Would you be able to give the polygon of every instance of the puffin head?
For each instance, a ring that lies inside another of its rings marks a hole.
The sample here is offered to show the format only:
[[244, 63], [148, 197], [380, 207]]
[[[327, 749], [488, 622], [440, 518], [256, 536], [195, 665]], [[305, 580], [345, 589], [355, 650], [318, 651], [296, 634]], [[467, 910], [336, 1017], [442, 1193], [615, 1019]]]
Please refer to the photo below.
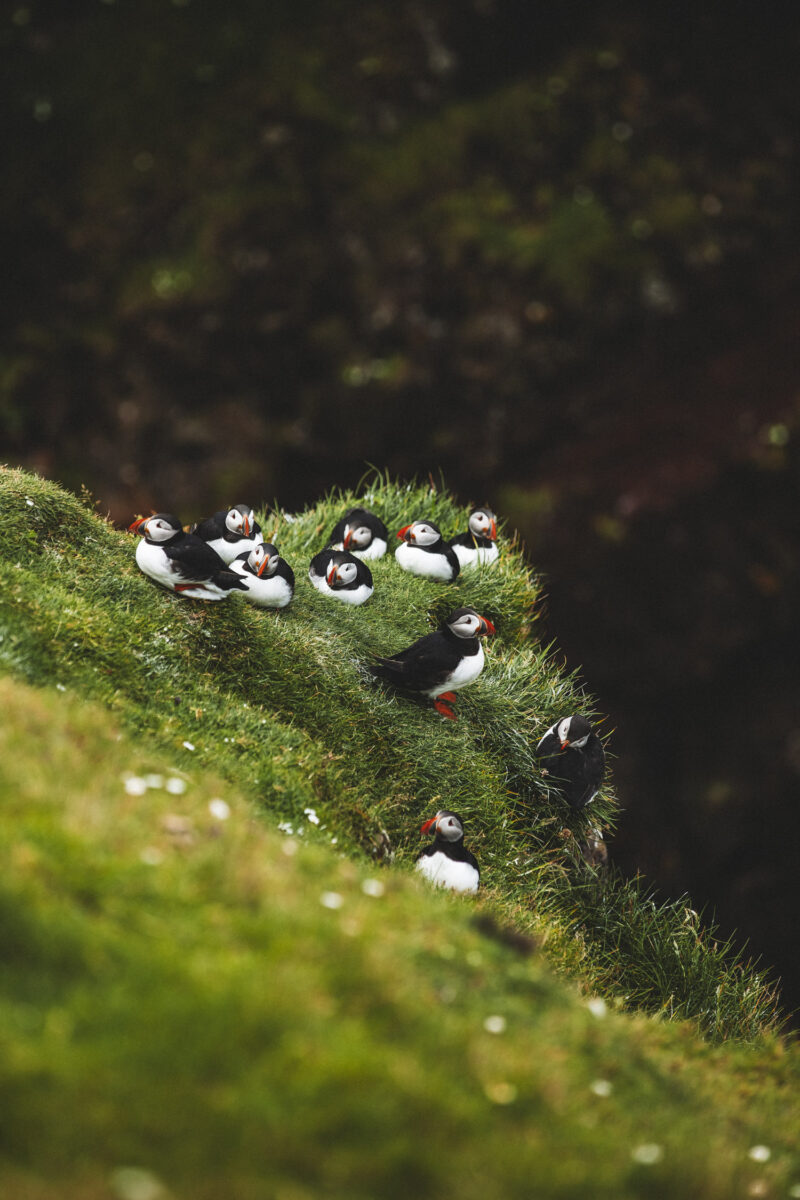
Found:
[[129, 526], [129, 530], [145, 536], [148, 541], [158, 544], [166, 543], [182, 532], [182, 527], [180, 522], [174, 515], [158, 513], [147, 517], [138, 518]]
[[419, 520], [404, 527], [398, 532], [397, 537], [413, 545], [425, 547], [433, 545], [441, 539], [441, 533], [437, 526], [426, 520]]
[[345, 526], [343, 541], [343, 545], [344, 549], [349, 551], [356, 550], [363, 550], [370, 546], [374, 538], [373, 531], [367, 526], [357, 522], [349, 523]]
[[275, 574], [278, 566], [279, 554], [277, 547], [268, 543], [258, 543], [250, 552], [247, 559], [247, 566], [256, 576], [267, 578]]
[[568, 748], [579, 749], [584, 747], [593, 731], [591, 723], [584, 717], [578, 714], [574, 714], [557, 722], [553, 729], [560, 742], [562, 751]]
[[250, 538], [255, 522], [255, 515], [252, 508], [245, 504], [239, 504], [230, 508], [225, 517], [225, 526], [231, 533], [238, 534], [245, 538]]
[[468, 524], [469, 531], [478, 536], [482, 536], [494, 541], [497, 539], [497, 528], [495, 514], [487, 508], [474, 509], [469, 517]]
[[493, 635], [496, 631], [491, 621], [479, 615], [474, 609], [467, 607], [454, 610], [445, 620], [443, 625], [459, 638], [466, 639], [478, 636]]
[[425, 834], [434, 831], [436, 835], [449, 842], [458, 842], [464, 838], [464, 827], [461, 818], [456, 814], [447, 810], [440, 810], [434, 817], [426, 821], [421, 827], [421, 833]]
[[325, 581], [332, 590], [345, 587], [354, 582], [358, 574], [358, 564], [350, 559], [349, 554], [346, 558], [333, 555], [331, 557]]

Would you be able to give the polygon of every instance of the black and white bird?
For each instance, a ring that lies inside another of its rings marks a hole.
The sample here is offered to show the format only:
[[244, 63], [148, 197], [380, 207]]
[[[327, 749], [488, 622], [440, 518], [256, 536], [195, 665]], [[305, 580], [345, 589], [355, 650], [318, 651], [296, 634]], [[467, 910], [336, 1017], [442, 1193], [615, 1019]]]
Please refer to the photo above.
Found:
[[285, 608], [293, 598], [295, 585], [294, 573], [290, 565], [281, 557], [277, 547], [270, 543], [260, 542], [252, 550], [244, 552], [231, 562], [230, 569], [243, 576], [248, 582], [247, 600], [258, 607], [269, 608]]
[[370, 570], [365, 564], [347, 551], [338, 551], [327, 548], [316, 555], [311, 561], [308, 574], [312, 585], [323, 594], [330, 596], [350, 605], [361, 605], [369, 599], [374, 590], [373, 580]]
[[485, 659], [480, 637], [495, 633], [493, 623], [467, 607], [454, 610], [442, 623], [438, 630], [421, 638], [406, 649], [392, 656], [376, 658], [370, 669], [375, 676], [410, 694], [430, 698], [438, 712], [450, 719], [456, 719], [452, 706], [456, 691], [475, 681], [483, 670]]
[[444, 582], [452, 582], [459, 575], [460, 565], [457, 556], [444, 539], [438, 527], [428, 520], [419, 520], [404, 527], [396, 534], [402, 543], [395, 551], [396, 560], [403, 569], [415, 575], [431, 578]]
[[364, 508], [356, 507], [349, 510], [333, 528], [328, 542], [334, 549], [348, 551], [363, 561], [379, 559], [386, 553], [388, 542], [388, 532], [384, 523], [374, 514]]
[[593, 800], [600, 788], [605, 774], [605, 753], [601, 742], [589, 721], [581, 715], [575, 714], [559, 720], [551, 727], [537, 745], [536, 754], [542, 768], [556, 785], [557, 789], [569, 805], [576, 810], [583, 809]]
[[159, 584], [187, 598], [214, 601], [226, 599], [232, 590], [248, 591], [248, 584], [239, 574], [230, 570], [209, 544], [193, 534], [184, 532], [179, 520], [172, 515], [159, 513], [149, 517], [138, 518], [128, 529], [143, 536], [136, 549], [136, 561], [142, 571]]
[[211, 517], [191, 526], [190, 531], [210, 546], [223, 560], [227, 566], [243, 552], [251, 550], [257, 544], [263, 542], [262, 530], [256, 519], [252, 508], [246, 504], [237, 504], [227, 510], [220, 510]]
[[495, 563], [499, 557], [497, 542], [497, 527], [495, 514], [489, 508], [478, 508], [470, 513], [467, 531], [452, 538], [449, 543], [456, 555], [462, 569], [484, 564]]
[[456, 813], [441, 809], [436, 815], [421, 826], [421, 833], [435, 832], [435, 840], [421, 852], [416, 861], [416, 869], [427, 879], [438, 886], [462, 893], [475, 893], [478, 889], [480, 878], [480, 869], [476, 858], [464, 845], [464, 823]]

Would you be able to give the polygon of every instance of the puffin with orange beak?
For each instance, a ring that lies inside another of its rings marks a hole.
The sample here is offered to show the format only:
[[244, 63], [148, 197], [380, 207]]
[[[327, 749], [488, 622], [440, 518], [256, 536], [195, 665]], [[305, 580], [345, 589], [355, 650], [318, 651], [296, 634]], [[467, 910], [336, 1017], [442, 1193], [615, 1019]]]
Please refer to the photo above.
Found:
[[409, 695], [431, 699], [436, 710], [446, 718], [455, 719], [453, 708], [456, 691], [475, 681], [483, 670], [485, 659], [481, 637], [495, 633], [493, 624], [470, 607], [455, 609], [441, 624], [438, 630], [421, 638], [406, 649], [390, 657], [377, 657], [370, 667], [372, 674]]
[[431, 578], [443, 582], [452, 582], [458, 577], [460, 566], [457, 556], [444, 539], [438, 527], [429, 520], [418, 520], [402, 528], [396, 535], [402, 542], [395, 552], [396, 561], [403, 569], [415, 575]]
[[379, 559], [386, 553], [388, 542], [388, 531], [382, 520], [368, 510], [358, 507], [349, 510], [334, 527], [329, 538], [329, 544], [334, 549], [347, 551], [363, 561]]
[[309, 568], [309, 578], [313, 586], [323, 594], [355, 606], [365, 603], [373, 593], [374, 589], [372, 574], [366, 564], [347, 551], [337, 551], [326, 548], [312, 558]]
[[192, 534], [184, 532], [180, 522], [175, 516], [159, 513], [148, 517], [139, 518], [130, 525], [129, 530], [143, 536], [136, 549], [136, 561], [141, 570], [158, 584], [186, 598], [213, 601], [226, 599], [232, 590], [248, 591], [248, 584], [241, 576], [230, 570], [209, 544]]
[[438, 886], [465, 894], [477, 892], [480, 880], [480, 870], [476, 857], [464, 846], [464, 828], [462, 819], [456, 814], [447, 810], [440, 810], [434, 817], [424, 823], [420, 829], [423, 834], [433, 831], [435, 835], [434, 841], [423, 850], [416, 860], [416, 869], [428, 880]]
[[450, 539], [450, 545], [457, 557], [462, 569], [496, 562], [499, 557], [497, 542], [497, 524], [495, 515], [489, 508], [477, 508], [470, 513], [467, 531]]
[[223, 560], [227, 566], [243, 552], [252, 550], [256, 544], [263, 542], [262, 529], [256, 520], [253, 509], [248, 504], [237, 504], [226, 510], [220, 510], [211, 517], [191, 526], [190, 531], [210, 546]]
[[290, 603], [294, 595], [295, 583], [294, 573], [290, 565], [281, 557], [277, 547], [271, 543], [259, 542], [249, 552], [245, 551], [231, 562], [230, 568], [245, 578], [248, 584], [246, 599], [255, 606], [265, 608], [284, 608]]
[[605, 774], [605, 755], [603, 746], [591, 723], [583, 715], [576, 714], [558, 720], [538, 743], [535, 753], [543, 773], [553, 782], [557, 791], [572, 808], [579, 810], [584, 808], [593, 800], [600, 788]]

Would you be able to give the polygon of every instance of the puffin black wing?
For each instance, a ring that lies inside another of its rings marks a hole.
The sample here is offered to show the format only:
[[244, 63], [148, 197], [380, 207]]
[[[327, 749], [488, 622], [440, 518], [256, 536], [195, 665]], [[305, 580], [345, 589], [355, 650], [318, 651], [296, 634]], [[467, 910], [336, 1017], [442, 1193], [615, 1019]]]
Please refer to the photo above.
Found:
[[441, 684], [450, 676], [460, 660], [459, 649], [440, 633], [434, 632], [420, 639], [405, 650], [393, 656], [376, 658], [372, 667], [373, 674], [397, 687], [416, 692], [424, 692]]
[[221, 510], [204, 520], [190, 526], [190, 534], [195, 535], [200, 538], [204, 543], [224, 536], [227, 531], [225, 520], [228, 510]]
[[228, 570], [222, 559], [208, 544], [191, 534], [176, 539], [165, 548], [171, 562], [180, 576], [188, 582], [198, 582], [211, 580], [226, 590], [238, 589], [247, 590], [247, 583], [236, 573]]

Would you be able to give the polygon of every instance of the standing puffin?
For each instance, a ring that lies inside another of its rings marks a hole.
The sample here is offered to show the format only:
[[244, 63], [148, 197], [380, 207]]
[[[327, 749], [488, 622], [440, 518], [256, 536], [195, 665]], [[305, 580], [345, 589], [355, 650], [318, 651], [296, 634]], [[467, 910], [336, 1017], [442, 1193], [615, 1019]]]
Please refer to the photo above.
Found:
[[128, 527], [130, 531], [143, 535], [136, 549], [136, 561], [141, 570], [159, 584], [185, 597], [213, 601], [225, 599], [233, 589], [248, 591], [248, 583], [234, 572], [226, 569], [225, 564], [208, 543], [191, 533], [184, 533], [179, 520], [171, 515], [160, 513], [146, 518], [139, 518]]
[[390, 657], [377, 657], [370, 669], [375, 676], [406, 692], [431, 698], [437, 711], [449, 719], [456, 719], [451, 706], [456, 699], [455, 692], [473, 682], [482, 671], [485, 659], [480, 637], [495, 632], [493, 624], [469, 607], [454, 610], [442, 623], [437, 631], [422, 637], [405, 650]]
[[285, 560], [281, 558], [277, 547], [270, 543], [260, 542], [250, 551], [237, 556], [230, 565], [231, 570], [241, 575], [247, 580], [248, 586], [247, 599], [256, 606], [266, 608], [284, 608], [291, 602], [294, 593], [295, 579], [293, 570]]
[[537, 745], [536, 757], [540, 759], [542, 770], [552, 777], [563, 797], [572, 808], [580, 811], [591, 802], [600, 788], [605, 772], [605, 756], [603, 747], [590, 722], [583, 716], [577, 714], [560, 719], [547, 732]]
[[236, 504], [228, 510], [220, 510], [211, 517], [190, 527], [190, 531], [206, 543], [222, 558], [226, 565], [245, 551], [250, 551], [257, 544], [263, 542], [263, 534], [260, 526], [257, 522], [252, 508], [246, 504]]
[[349, 552], [326, 549], [315, 555], [311, 561], [309, 569], [309, 578], [313, 586], [322, 593], [352, 605], [361, 605], [369, 599], [374, 589], [372, 576], [368, 567]]
[[459, 574], [460, 566], [457, 556], [443, 538], [437, 526], [426, 520], [420, 520], [403, 527], [396, 536], [403, 542], [395, 551], [396, 560], [403, 569], [415, 575], [427, 577], [446, 582], [453, 582]]
[[441, 809], [436, 815], [421, 826], [421, 833], [427, 833], [433, 829], [435, 833], [435, 840], [421, 852], [416, 861], [416, 869], [427, 879], [438, 886], [447, 888], [460, 893], [475, 893], [478, 889], [480, 878], [480, 869], [476, 858], [464, 845], [464, 831], [462, 819], [455, 813]]
[[361, 560], [372, 560], [381, 558], [386, 552], [388, 541], [388, 532], [384, 523], [374, 514], [363, 508], [356, 507], [349, 510], [341, 520], [334, 526], [328, 542], [334, 549], [348, 551]]
[[467, 531], [451, 539], [449, 544], [457, 556], [462, 569], [482, 564], [492, 564], [500, 557], [496, 541], [497, 537], [496, 515], [488, 508], [478, 508], [470, 513]]

